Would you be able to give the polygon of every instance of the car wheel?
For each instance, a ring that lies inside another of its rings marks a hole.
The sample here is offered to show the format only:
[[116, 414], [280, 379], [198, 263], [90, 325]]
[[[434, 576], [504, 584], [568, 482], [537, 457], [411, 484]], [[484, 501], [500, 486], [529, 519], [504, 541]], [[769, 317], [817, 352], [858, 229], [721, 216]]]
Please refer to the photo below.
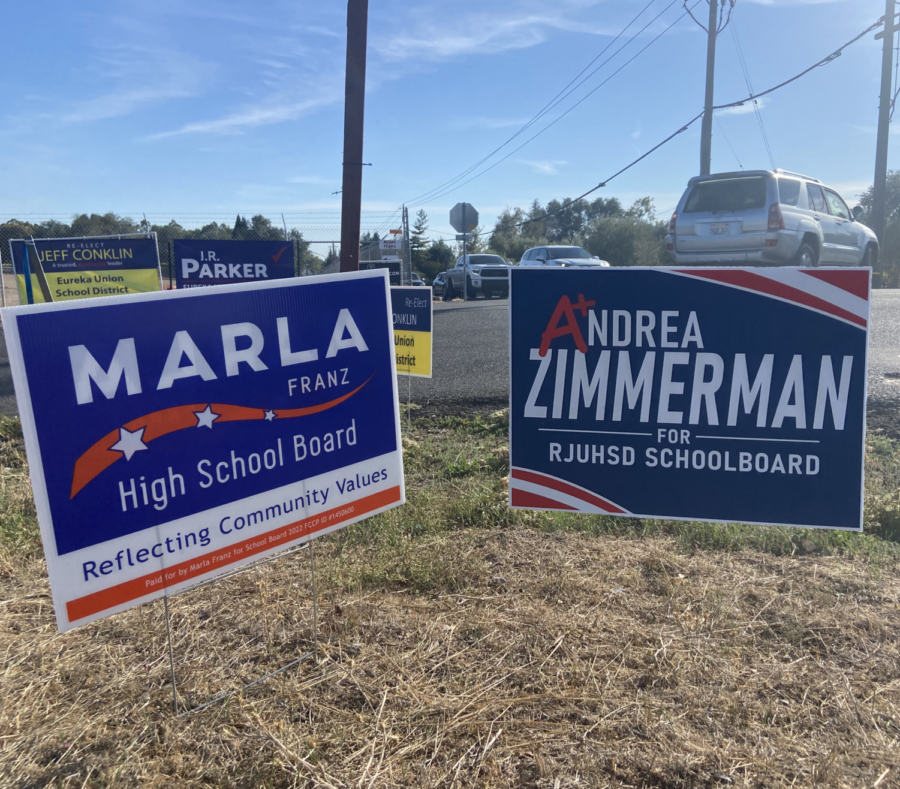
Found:
[[451, 282], [449, 280], [445, 285], [443, 299], [446, 302], [452, 301], [455, 296], [454, 290]]
[[469, 300], [477, 300], [477, 294], [472, 286], [471, 279], [467, 277], [466, 282], [466, 286], [467, 296]]
[[868, 246], [859, 266], [875, 268], [877, 260], [877, 255], [874, 248], [872, 246]]
[[817, 267], [819, 262], [815, 249], [809, 244], [805, 242], [801, 244], [801, 246], [796, 255], [795, 260], [796, 265], [803, 267]]

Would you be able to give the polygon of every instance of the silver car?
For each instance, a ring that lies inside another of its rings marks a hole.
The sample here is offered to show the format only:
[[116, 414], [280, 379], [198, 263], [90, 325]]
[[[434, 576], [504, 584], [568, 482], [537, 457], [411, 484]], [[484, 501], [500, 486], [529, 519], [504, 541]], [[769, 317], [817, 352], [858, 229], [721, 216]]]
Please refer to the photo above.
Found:
[[536, 266], [534, 265], [561, 267], [589, 267], [594, 266], [607, 267], [611, 266], [608, 262], [590, 254], [581, 247], [574, 246], [548, 245], [530, 249], [525, 252], [519, 264], [523, 266]]
[[859, 205], [851, 211], [837, 192], [813, 178], [778, 169], [773, 171], [747, 171], [698, 176], [691, 179], [670, 221], [666, 240], [667, 254], [677, 265], [749, 264], [814, 266], [823, 265], [876, 265], [879, 246], [875, 234], [858, 220], [864, 212]]

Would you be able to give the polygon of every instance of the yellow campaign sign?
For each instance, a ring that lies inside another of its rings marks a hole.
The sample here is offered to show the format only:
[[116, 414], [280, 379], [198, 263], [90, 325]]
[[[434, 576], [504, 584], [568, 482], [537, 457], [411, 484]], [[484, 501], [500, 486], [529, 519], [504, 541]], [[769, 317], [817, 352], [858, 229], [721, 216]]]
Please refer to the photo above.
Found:
[[430, 288], [416, 287], [391, 287], [396, 373], [419, 377], [432, 378], [432, 293]]
[[[137, 293], [155, 292], [160, 290], [160, 280], [157, 270], [126, 270], [115, 273], [96, 271], [83, 271], [72, 274], [45, 274], [52, 301], [60, 301]], [[33, 303], [45, 303], [38, 276], [31, 274]], [[20, 304], [28, 304], [26, 283], [24, 274], [16, 274]]]
[[20, 304], [52, 302], [160, 291], [161, 287], [158, 255], [155, 234], [138, 237], [99, 237], [23, 240], [12, 240], [10, 244]]

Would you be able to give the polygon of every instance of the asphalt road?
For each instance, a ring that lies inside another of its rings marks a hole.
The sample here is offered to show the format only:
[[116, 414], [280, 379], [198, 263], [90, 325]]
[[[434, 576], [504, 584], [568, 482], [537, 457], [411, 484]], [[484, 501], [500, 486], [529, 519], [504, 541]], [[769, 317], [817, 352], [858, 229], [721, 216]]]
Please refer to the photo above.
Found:
[[[480, 300], [473, 303], [452, 302], [448, 303], [436, 302], [434, 306], [434, 379], [400, 379], [400, 397], [403, 402], [410, 396], [413, 403], [438, 409], [444, 408], [458, 412], [472, 404], [503, 406], [508, 400], [508, 335], [507, 300]], [[884, 430], [900, 438], [900, 290], [873, 291], [872, 324], [870, 337], [868, 401], [869, 427]], [[0, 414], [15, 415], [17, 411], [5, 343], [0, 343]]]

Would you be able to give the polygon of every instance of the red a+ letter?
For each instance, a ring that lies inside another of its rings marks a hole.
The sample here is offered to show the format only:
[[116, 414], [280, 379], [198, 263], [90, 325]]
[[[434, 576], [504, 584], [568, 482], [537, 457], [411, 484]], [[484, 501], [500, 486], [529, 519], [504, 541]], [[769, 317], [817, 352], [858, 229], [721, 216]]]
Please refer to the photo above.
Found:
[[[595, 301], [585, 301], [583, 294], [579, 294], [578, 300], [574, 306], [567, 295], [562, 295], [543, 334], [539, 353], [541, 357], [545, 356], [550, 347], [551, 340], [568, 335], [572, 335], [577, 349], [583, 353], [587, 352], [588, 348], [579, 327], [574, 312], [577, 308], [583, 316], [587, 317], [587, 308], [595, 306]], [[565, 324], [560, 325], [560, 321], [564, 316], [566, 320]]]

